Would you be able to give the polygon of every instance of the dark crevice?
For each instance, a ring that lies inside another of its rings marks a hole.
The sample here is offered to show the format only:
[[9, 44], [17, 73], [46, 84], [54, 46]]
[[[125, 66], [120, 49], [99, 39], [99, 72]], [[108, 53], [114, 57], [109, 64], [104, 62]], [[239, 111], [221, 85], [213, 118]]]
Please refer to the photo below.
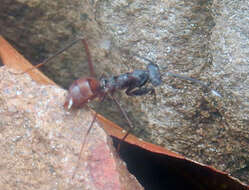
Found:
[[[120, 150], [119, 154], [122, 159], [126, 162], [129, 172], [135, 176], [140, 183], [144, 188], [146, 190], [163, 190], [167, 189], [182, 190], [196, 190], [200, 188], [196, 188], [194, 184], [192, 184], [181, 175], [175, 165], [171, 165], [170, 159], [167, 164], [167, 159], [160, 158], [160, 155], [150, 152], [135, 146], [132, 146], [127, 143], [121, 142]], [[113, 137], [115, 146], [121, 141], [114, 138]]]

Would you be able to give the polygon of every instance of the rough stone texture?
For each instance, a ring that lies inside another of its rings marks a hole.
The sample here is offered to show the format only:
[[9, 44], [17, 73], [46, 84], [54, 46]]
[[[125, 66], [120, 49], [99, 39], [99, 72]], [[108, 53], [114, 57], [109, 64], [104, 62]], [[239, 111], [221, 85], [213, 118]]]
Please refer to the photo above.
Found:
[[[88, 1], [80, 0], [72, 1], [24, 0], [14, 1], [4, 0], [0, 15], [2, 19], [0, 24], [7, 27], [0, 29], [3, 34], [17, 46], [27, 58], [34, 62], [40, 61], [59, 48], [76, 35], [83, 35], [87, 37], [95, 65], [99, 76], [103, 73], [108, 76], [125, 72], [138, 68], [145, 68], [147, 63], [143, 60], [135, 57], [133, 52], [155, 61], [162, 68], [166, 67], [169, 71], [194, 77], [210, 83], [213, 88], [218, 90], [223, 96], [222, 98], [215, 97], [209, 93], [204, 93], [202, 89], [196, 86], [180, 80], [164, 77], [164, 84], [157, 89], [157, 102], [151, 96], [129, 98], [125, 95], [119, 94], [121, 102], [129, 113], [130, 117], [137, 128], [134, 133], [143, 138], [183, 154], [190, 158], [206, 164], [210, 164], [221, 170], [225, 170], [235, 176], [249, 183], [248, 168], [248, 137], [248, 48], [248, 0], [236, 1], [231, 0], [215, 1], [192, 0], [188, 1], [149, 1], [139, 0]], [[45, 69], [49, 75], [66, 88], [73, 79], [88, 73], [82, 45], [79, 44], [55, 60], [54, 64], [49, 64]], [[124, 122], [112, 102], [106, 100], [104, 110], [97, 110], [113, 121], [125, 126]], [[137, 133], [145, 126], [143, 133]]]
[[249, 1], [244, 0], [240, 1], [231, 1], [227, 0], [219, 1], [215, 0], [212, 7], [212, 12], [214, 16], [214, 20], [216, 24], [212, 31], [210, 43], [210, 50], [213, 60], [213, 66], [209, 73], [214, 73], [212, 77], [215, 77], [216, 81], [222, 89], [224, 98], [219, 103], [220, 110], [227, 124], [226, 137], [222, 144], [220, 141], [220, 135], [216, 136], [218, 142], [224, 146], [223, 153], [221, 156], [226, 161], [224, 165], [225, 169], [231, 172], [231, 174], [249, 183], [249, 104], [249, 42]]
[[79, 189], [100, 190], [104, 189], [108, 190], [143, 189], [138, 183], [134, 177], [128, 173], [124, 163], [118, 159], [113, 147], [110, 139], [103, 130], [96, 123], [88, 138], [74, 179], [71, 179], [78, 161], [78, 156], [84, 135], [92, 119], [91, 113], [85, 109], [77, 110], [70, 112], [65, 111], [62, 105], [65, 98], [65, 91], [55, 86], [42, 86], [37, 84], [26, 75], [14, 75], [10, 74], [8, 69], [1, 67], [0, 70], [0, 130], [0, 151], [1, 155], [0, 166], [0, 189]]

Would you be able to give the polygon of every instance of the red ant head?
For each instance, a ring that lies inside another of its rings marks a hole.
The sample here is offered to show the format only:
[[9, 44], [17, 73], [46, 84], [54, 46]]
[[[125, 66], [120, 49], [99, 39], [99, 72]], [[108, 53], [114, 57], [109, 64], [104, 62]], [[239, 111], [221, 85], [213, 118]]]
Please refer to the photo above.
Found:
[[85, 78], [81, 78], [73, 82], [69, 88], [68, 93], [68, 95], [64, 104], [65, 109], [77, 108], [82, 107], [87, 103], [92, 100], [98, 96], [101, 96], [100, 87], [99, 81], [94, 78], [90, 77], [83, 77]]

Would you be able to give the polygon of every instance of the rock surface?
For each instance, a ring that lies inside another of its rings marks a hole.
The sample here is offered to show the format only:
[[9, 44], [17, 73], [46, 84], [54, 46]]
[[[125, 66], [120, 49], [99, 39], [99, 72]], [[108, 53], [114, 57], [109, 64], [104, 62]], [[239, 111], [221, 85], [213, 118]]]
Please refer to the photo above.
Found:
[[0, 152], [2, 156], [0, 162], [0, 189], [83, 189], [100, 190], [104, 189], [109, 190], [143, 189], [133, 176], [127, 170], [125, 164], [118, 157], [112, 145], [112, 141], [106, 134], [96, 121], [94, 127], [89, 135], [74, 179], [71, 178], [78, 162], [78, 157], [84, 135], [92, 119], [92, 114], [85, 109], [76, 110], [69, 112], [65, 111], [62, 105], [65, 98], [65, 91], [59, 87], [46, 85], [48, 86], [39, 85], [33, 81], [26, 75], [12, 75], [6, 67], [0, 67], [0, 119]]
[[[130, 117], [137, 128], [134, 132], [137, 136], [180, 153], [187, 157], [206, 164], [212, 165], [218, 169], [229, 172], [234, 176], [249, 183], [248, 168], [249, 124], [248, 95], [249, 47], [248, 42], [249, 20], [248, 0], [238, 1], [234, 0], [210, 1], [195, 0], [185, 1], [141, 1], [120, 0], [108, 1], [88, 1], [84, 0], [66, 1], [33, 0], [29, 1], [21, 0], [15, 1], [3, 0], [0, 15], [1, 28], [0, 32], [30, 60], [34, 62], [39, 62], [58, 49], [77, 35], [85, 35], [88, 41], [98, 75], [104, 74], [108, 76], [122, 73], [139, 68], [145, 68], [147, 63], [132, 54], [136, 53], [154, 61], [162, 68], [168, 68], [161, 72], [169, 71], [194, 77], [211, 84], [211, 86], [222, 94], [223, 98], [218, 98], [198, 87], [182, 81], [168, 77], [163, 77], [164, 84], [156, 89], [157, 95], [156, 103], [151, 96], [132, 98], [118, 94]], [[59, 57], [45, 68], [48, 75], [63, 86], [68, 87], [72, 80], [84, 75], [89, 75], [83, 47], [79, 44]], [[125, 123], [112, 102], [107, 101], [103, 110], [97, 110], [113, 121], [125, 127]], [[141, 128], [144, 129], [144, 133], [140, 134]]]

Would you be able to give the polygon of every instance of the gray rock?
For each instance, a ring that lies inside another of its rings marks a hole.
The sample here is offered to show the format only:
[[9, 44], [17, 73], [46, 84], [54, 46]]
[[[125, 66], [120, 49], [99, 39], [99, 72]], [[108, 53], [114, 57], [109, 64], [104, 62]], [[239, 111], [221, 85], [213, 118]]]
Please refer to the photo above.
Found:
[[[154, 61], [162, 68], [162, 74], [168, 71], [196, 78], [210, 84], [210, 86], [221, 94], [222, 99], [211, 93], [206, 92], [200, 87], [178, 79], [167, 76], [163, 77], [163, 84], [156, 89], [157, 95], [156, 102], [149, 96], [131, 98], [122, 93], [116, 93], [125, 108], [137, 129], [133, 132], [138, 136], [154, 143], [159, 144], [197, 161], [212, 165], [219, 169], [230, 172], [235, 176], [247, 182], [249, 178], [247, 170], [248, 166], [248, 70], [248, 28], [248, 1], [231, 1], [227, 0], [219, 1], [139, 1], [78, 1], [15, 1], [15, 3], [4, 0], [0, 15], [2, 19], [0, 24], [5, 27], [0, 29], [1, 33], [22, 51], [27, 58], [34, 62], [39, 62], [78, 35], [83, 35], [87, 38], [93, 58], [98, 76], [102, 74], [109, 76], [131, 71], [137, 68], [145, 68], [147, 63], [142, 59], [135, 57], [134, 53]], [[89, 75], [83, 47], [79, 44], [57, 58], [51, 63], [44, 67], [44, 71], [58, 83], [67, 88], [74, 78]], [[103, 110], [97, 110], [125, 128], [126, 124], [111, 101], [106, 101]]]

